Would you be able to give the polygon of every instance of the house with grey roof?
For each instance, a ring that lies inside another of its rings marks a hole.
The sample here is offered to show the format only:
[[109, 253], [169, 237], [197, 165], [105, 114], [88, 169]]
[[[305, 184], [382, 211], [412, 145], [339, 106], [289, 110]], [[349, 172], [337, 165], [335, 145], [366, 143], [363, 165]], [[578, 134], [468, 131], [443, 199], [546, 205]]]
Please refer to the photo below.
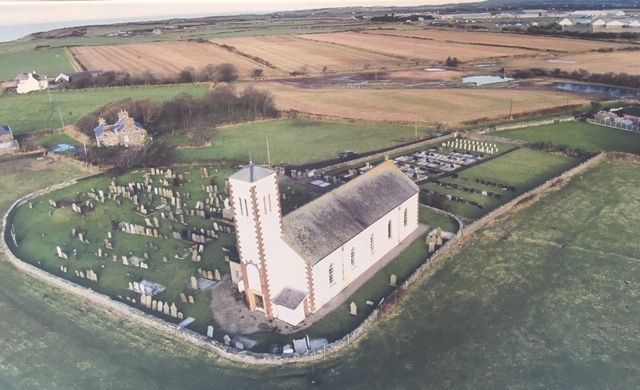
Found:
[[11, 153], [15, 152], [19, 149], [19, 145], [17, 140], [15, 140], [11, 129], [8, 125], [0, 125], [0, 154]]
[[244, 294], [251, 310], [260, 311], [270, 318], [278, 318], [290, 324], [296, 325], [334, 299], [341, 299], [339, 294], [374, 266], [413, 234], [418, 227], [418, 200], [419, 188], [391, 162], [387, 161], [315, 200], [282, 217], [276, 172], [263, 167], [251, 165], [230, 176], [229, 185], [240, 264], [234, 265], [238, 290]]
[[127, 147], [134, 145], [143, 145], [148, 138], [147, 132], [142, 125], [129, 116], [127, 111], [122, 110], [118, 114], [118, 120], [109, 126], [103, 118], [99, 118], [98, 122], [98, 126], [94, 129], [94, 133], [96, 140], [98, 146], [106, 146], [123, 145]]

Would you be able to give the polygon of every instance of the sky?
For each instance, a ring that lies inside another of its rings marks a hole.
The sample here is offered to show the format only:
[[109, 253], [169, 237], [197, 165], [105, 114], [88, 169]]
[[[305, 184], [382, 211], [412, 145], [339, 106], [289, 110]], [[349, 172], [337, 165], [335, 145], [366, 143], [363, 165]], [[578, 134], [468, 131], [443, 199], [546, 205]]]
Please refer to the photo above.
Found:
[[345, 6], [356, 6], [391, 5], [395, 6], [435, 4], [440, 4], [449, 2], [470, 2], [475, 0], [345, 0], [341, 1], [303, 0], [192, 0], [183, 1], [175, 0], [53, 0], [38, 1], [26, 0], [19, 1], [11, 0], [0, 0], [0, 29], [19, 25], [69, 22], [114, 21], [150, 20], [162, 18], [215, 15], [246, 13], [264, 13], [276, 11]]

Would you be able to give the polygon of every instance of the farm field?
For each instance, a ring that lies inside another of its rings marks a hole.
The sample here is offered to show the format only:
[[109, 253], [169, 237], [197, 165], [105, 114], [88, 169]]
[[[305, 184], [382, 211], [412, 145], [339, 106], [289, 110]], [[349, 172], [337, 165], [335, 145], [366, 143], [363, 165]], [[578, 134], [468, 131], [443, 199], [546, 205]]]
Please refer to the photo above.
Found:
[[346, 48], [329, 43], [313, 41], [292, 36], [264, 36], [262, 37], [247, 37], [220, 39], [214, 39], [213, 42], [220, 45], [230, 45], [244, 53], [262, 58], [287, 73], [292, 72], [312, 73], [319, 74], [327, 72], [348, 71], [361, 71], [370, 67], [376, 68], [396, 66], [398, 62], [397, 58], [365, 51], [353, 48]]
[[491, 47], [468, 44], [451, 43], [446, 45], [433, 41], [395, 36], [346, 32], [325, 34], [314, 34], [300, 37], [316, 41], [334, 43], [338, 45], [356, 48], [372, 52], [395, 56], [401, 59], [426, 60], [433, 62], [442, 62], [449, 56], [456, 57], [462, 61], [467, 61], [486, 58], [527, 55], [534, 53], [533, 51], [524, 49], [504, 47]]
[[439, 42], [448, 43], [477, 44], [475, 45], [522, 48], [543, 51], [576, 52], [589, 51], [604, 48], [620, 48], [626, 45], [614, 43], [576, 39], [545, 37], [538, 37], [530, 35], [526, 35], [503, 33], [493, 33], [477, 31], [472, 32], [456, 30], [432, 29], [407, 29], [399, 31], [395, 30], [380, 32], [371, 31], [366, 33], [385, 35], [392, 35], [422, 38]]
[[604, 53], [596, 52], [572, 55], [554, 56], [545, 55], [533, 58], [523, 59], [514, 58], [506, 61], [510, 68], [520, 68], [524, 69], [533, 68], [559, 69], [570, 72], [575, 70], [584, 69], [591, 73], [627, 73], [633, 75], [640, 75], [640, 51], [614, 51], [616, 52]]
[[0, 80], [14, 80], [19, 73], [28, 72], [34, 70], [39, 74], [55, 77], [59, 72], [68, 72], [74, 70], [69, 61], [67, 50], [64, 48], [42, 48], [37, 50], [32, 48], [21, 50], [3, 50], [0, 46]]
[[[640, 340], [636, 331], [637, 305], [638, 243], [629, 227], [640, 223], [640, 206], [634, 191], [640, 184], [636, 164], [606, 163], [591, 170], [562, 190], [484, 230], [431, 279], [412, 287], [407, 301], [395, 316], [380, 323], [354, 348], [342, 358], [309, 367], [286, 366], [277, 370], [233, 365], [180, 341], [160, 334], [129, 319], [117, 318], [81, 299], [40, 283], [11, 267], [0, 254], [0, 337], [3, 347], [0, 351], [0, 387], [5, 390], [114, 388], [123, 389], [151, 389], [178, 387], [188, 390], [214, 386], [225, 388], [286, 389], [317, 388], [374, 389], [431, 387], [488, 389], [537, 387], [599, 389], [603, 388], [634, 389], [640, 372]], [[0, 196], [2, 210], [18, 195], [57, 181], [74, 171], [55, 164], [37, 176], [31, 168], [13, 163], [2, 163], [1, 183], [12, 182]]]
[[282, 110], [296, 110], [302, 112], [344, 118], [377, 121], [425, 122], [429, 123], [446, 122], [451, 127], [484, 118], [503, 119], [508, 116], [511, 100], [513, 98], [513, 113], [518, 114], [576, 104], [587, 104], [588, 100], [580, 95], [557, 92], [497, 89], [351, 89], [336, 88], [304, 89], [277, 83], [264, 83], [259, 86], [267, 89], [274, 95], [276, 106]]
[[[479, 204], [482, 208], [472, 204], [464, 203], [451, 199], [448, 203], [451, 212], [459, 216], [469, 219], [476, 219], [547, 180], [578, 164], [579, 160], [564, 156], [542, 152], [526, 148], [521, 148], [459, 172], [456, 177], [448, 177], [437, 181], [440, 185], [435, 182], [426, 183], [421, 188], [428, 191], [456, 197]], [[483, 195], [483, 190], [488, 195]], [[476, 191], [472, 193], [469, 189]]]
[[[92, 89], [72, 91], [59, 91], [51, 92], [51, 97], [59, 110], [65, 125], [73, 123], [86, 114], [108, 103], [128, 98], [135, 99], [149, 98], [159, 101], [169, 100], [179, 93], [189, 93], [200, 97], [207, 89], [206, 84], [185, 84], [183, 85], [155, 86], [151, 87], [118, 87], [106, 89]], [[31, 94], [5, 97], [0, 97], [0, 122], [8, 124], [17, 135], [45, 128], [58, 128], [62, 127], [57, 109], [52, 106], [46, 93]]]
[[[179, 162], [206, 161], [214, 159], [226, 159], [246, 161], [250, 154], [257, 163], [267, 163], [267, 138], [268, 136], [271, 161], [275, 163], [296, 164], [337, 158], [340, 152], [349, 149], [359, 152], [365, 152], [412, 140], [414, 136], [414, 127], [410, 127], [381, 124], [350, 124], [291, 119], [256, 123], [225, 127], [214, 130], [212, 146], [177, 150], [177, 158]], [[421, 130], [418, 135], [425, 136], [425, 131]]]
[[566, 122], [555, 124], [503, 131], [494, 134], [500, 137], [503, 137], [522, 140], [530, 142], [547, 142], [558, 145], [564, 145], [589, 150], [617, 151], [640, 154], [640, 134], [631, 133], [625, 131], [597, 125], [581, 122]]
[[192, 67], [197, 70], [209, 64], [231, 63], [235, 65], [239, 72], [241, 77], [248, 77], [254, 69], [263, 68], [265, 75], [274, 74], [271, 69], [240, 55], [232, 53], [225, 49], [210, 43], [180, 42], [158, 42], [156, 43], [148, 43], [117, 45], [85, 46], [74, 47], [70, 49], [79, 61], [88, 69], [95, 69], [119, 71], [126, 71], [132, 74], [140, 74], [145, 71], [149, 71], [158, 76], [176, 76], [183, 68]]

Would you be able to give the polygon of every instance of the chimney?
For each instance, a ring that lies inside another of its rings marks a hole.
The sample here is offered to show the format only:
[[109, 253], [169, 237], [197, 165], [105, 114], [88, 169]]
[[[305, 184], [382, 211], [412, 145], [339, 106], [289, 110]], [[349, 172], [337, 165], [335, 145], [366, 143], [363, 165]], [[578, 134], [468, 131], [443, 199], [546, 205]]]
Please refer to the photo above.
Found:
[[253, 182], [254, 180], [254, 165], [252, 161], [250, 161], [249, 169], [250, 171], [250, 182]]

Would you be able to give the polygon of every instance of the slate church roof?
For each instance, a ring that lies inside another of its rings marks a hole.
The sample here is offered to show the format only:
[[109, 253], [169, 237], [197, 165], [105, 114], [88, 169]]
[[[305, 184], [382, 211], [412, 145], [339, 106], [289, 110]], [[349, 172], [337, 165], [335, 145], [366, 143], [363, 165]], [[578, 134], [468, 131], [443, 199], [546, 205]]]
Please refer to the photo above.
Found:
[[419, 192], [417, 185], [389, 161], [388, 161], [302, 207], [290, 213], [283, 218], [283, 237], [286, 243], [310, 264], [315, 264], [334, 251], [398, 206]]

